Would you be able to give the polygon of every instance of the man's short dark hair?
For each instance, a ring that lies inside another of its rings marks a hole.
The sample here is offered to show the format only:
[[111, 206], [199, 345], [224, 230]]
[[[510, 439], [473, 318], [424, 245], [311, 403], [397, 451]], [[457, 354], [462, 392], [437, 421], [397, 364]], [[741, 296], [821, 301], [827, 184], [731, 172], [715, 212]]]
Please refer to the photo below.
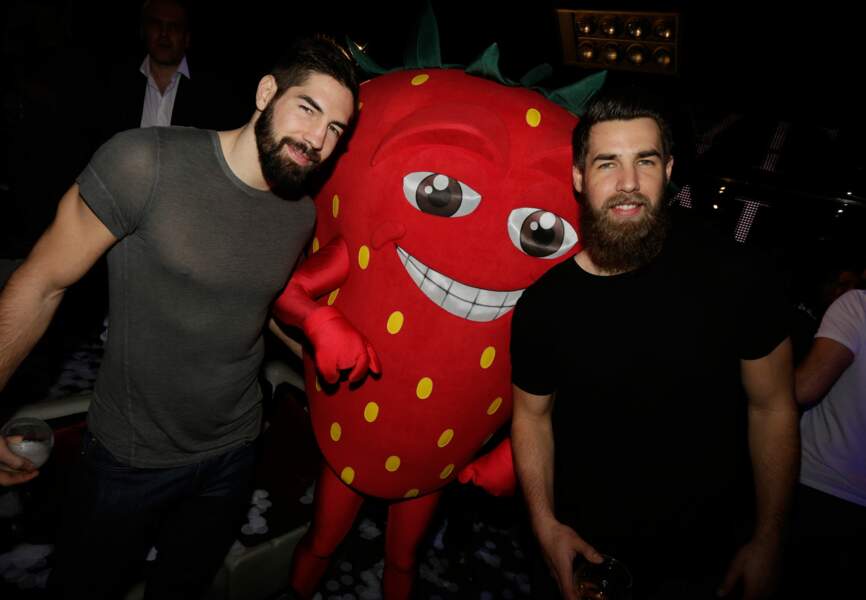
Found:
[[277, 85], [276, 99], [288, 88], [301, 85], [314, 73], [328, 75], [350, 90], [356, 103], [358, 98], [359, 86], [356, 70], [348, 53], [332, 39], [320, 34], [297, 39], [282, 56], [270, 73], [275, 78]]
[[667, 161], [671, 156], [673, 141], [671, 129], [660, 100], [646, 91], [635, 87], [603, 89], [593, 97], [587, 105], [585, 113], [581, 118], [572, 135], [573, 164], [582, 170], [584, 169], [591, 127], [599, 123], [617, 120], [632, 120], [642, 118], [649, 118], [655, 121], [660, 130], [662, 147], [662, 160]]

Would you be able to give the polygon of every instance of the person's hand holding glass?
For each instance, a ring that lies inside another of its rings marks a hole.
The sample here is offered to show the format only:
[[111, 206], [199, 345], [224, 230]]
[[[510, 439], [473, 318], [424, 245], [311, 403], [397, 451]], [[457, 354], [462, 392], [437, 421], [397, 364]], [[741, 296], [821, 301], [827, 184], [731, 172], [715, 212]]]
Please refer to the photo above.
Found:
[[574, 587], [577, 593], [578, 600], [631, 600], [632, 577], [625, 565], [617, 559], [607, 555], [603, 555], [603, 562], [595, 563], [580, 559], [575, 563], [574, 578]]
[[0, 430], [0, 485], [7, 486], [20, 484], [30, 480], [38, 475], [37, 469], [45, 463], [50, 455], [53, 445], [53, 432], [50, 426], [40, 419], [29, 417], [21, 417], [10, 420]]

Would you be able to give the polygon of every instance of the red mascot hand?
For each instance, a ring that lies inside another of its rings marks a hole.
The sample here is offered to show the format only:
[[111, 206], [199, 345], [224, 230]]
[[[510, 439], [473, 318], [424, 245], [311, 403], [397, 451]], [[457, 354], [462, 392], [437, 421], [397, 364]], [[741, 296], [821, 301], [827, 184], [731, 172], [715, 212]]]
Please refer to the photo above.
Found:
[[317, 305], [315, 299], [337, 288], [345, 281], [349, 271], [349, 258], [348, 247], [342, 238], [338, 237], [314, 254], [296, 269], [286, 287], [275, 303], [273, 311], [276, 317], [285, 324], [301, 328], [313, 347], [313, 357], [317, 368], [327, 382], [334, 383], [339, 379], [341, 370], [350, 370], [349, 382], [359, 381], [369, 370], [377, 374], [381, 372], [378, 357], [367, 340], [336, 308]]
[[315, 309], [303, 322], [302, 329], [313, 347], [313, 359], [318, 370], [327, 382], [334, 383], [339, 379], [341, 370], [352, 369], [347, 379], [353, 383], [363, 378], [368, 370], [378, 375], [381, 371], [377, 355], [368, 341], [336, 308], [326, 306]]
[[516, 488], [516, 477], [513, 465], [511, 438], [507, 438], [490, 452], [480, 457], [462, 469], [458, 474], [458, 478], [461, 483], [472, 483], [482, 488], [494, 496], [512, 495]]

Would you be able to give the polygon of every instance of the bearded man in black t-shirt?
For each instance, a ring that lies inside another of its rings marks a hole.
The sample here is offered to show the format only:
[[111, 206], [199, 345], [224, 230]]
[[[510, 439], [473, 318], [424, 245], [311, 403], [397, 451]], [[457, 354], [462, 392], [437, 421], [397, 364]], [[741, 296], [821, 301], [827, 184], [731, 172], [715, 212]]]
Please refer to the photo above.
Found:
[[517, 470], [541, 553], [552, 575], [533, 579], [533, 597], [552, 598], [558, 593], [570, 600], [578, 597], [572, 578], [574, 559], [600, 562], [602, 552], [626, 562], [633, 577], [633, 598], [698, 599], [726, 595], [753, 599], [770, 597], [775, 584], [785, 517], [798, 466], [798, 415], [792, 392], [791, 347], [787, 336], [786, 303], [760, 260], [696, 222], [672, 215], [663, 200], [672, 169], [671, 133], [662, 115], [637, 94], [607, 91], [594, 98], [574, 134], [574, 185], [579, 197], [582, 250], [572, 259], [554, 267], [526, 291], [515, 309], [511, 347], [514, 389], [513, 443]]

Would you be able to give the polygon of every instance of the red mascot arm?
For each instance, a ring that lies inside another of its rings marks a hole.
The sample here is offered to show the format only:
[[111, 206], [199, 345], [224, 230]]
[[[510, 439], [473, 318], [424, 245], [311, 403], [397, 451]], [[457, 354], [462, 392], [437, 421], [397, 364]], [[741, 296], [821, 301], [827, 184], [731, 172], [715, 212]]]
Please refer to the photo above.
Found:
[[338, 237], [314, 254], [297, 268], [273, 307], [274, 314], [282, 323], [300, 328], [312, 345], [314, 364], [327, 382], [334, 383], [339, 379], [341, 370], [351, 369], [348, 379], [351, 383], [360, 380], [369, 370], [376, 374], [380, 372], [378, 357], [366, 338], [334, 307], [317, 305], [315, 299], [336, 288], [345, 281], [348, 275], [350, 262], [348, 248], [343, 238]]
[[477, 459], [462, 469], [458, 474], [458, 478], [461, 483], [466, 483], [470, 482], [484, 489], [495, 496], [512, 495], [516, 488], [516, 477], [513, 465], [512, 449], [510, 437], [505, 439], [492, 450]]

